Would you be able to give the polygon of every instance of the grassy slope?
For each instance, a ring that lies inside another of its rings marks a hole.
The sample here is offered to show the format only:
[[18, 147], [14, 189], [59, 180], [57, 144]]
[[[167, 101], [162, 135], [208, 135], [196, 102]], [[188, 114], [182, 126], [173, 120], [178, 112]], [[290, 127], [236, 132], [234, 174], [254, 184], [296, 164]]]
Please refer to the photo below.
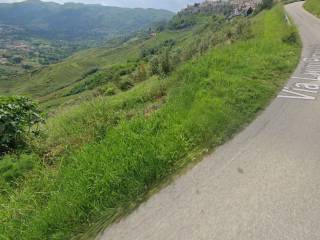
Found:
[[[59, 161], [59, 167], [52, 169], [43, 169], [39, 167], [38, 171], [34, 171], [19, 189], [8, 194], [0, 196], [0, 238], [7, 239], [67, 239], [89, 229], [89, 225], [101, 222], [107, 222], [124, 213], [142, 199], [148, 190], [190, 162], [200, 153], [221, 144], [244, 125], [253, 119], [260, 110], [264, 108], [286, 80], [296, 65], [299, 53], [299, 45], [286, 43], [282, 40], [288, 36], [295, 30], [286, 24], [282, 10], [278, 7], [271, 11], [264, 13], [253, 19], [254, 38], [224, 45], [182, 66], [167, 80], [151, 79], [132, 90], [110, 99], [99, 99], [51, 120], [48, 125], [49, 144], [63, 143], [87, 141], [87, 137], [94, 139], [93, 143], [72, 151]], [[168, 88], [168, 96], [163, 100], [163, 91]], [[158, 105], [164, 105], [158, 110]], [[56, 151], [60, 151], [58, 144]]]
[[21, 94], [28, 95], [39, 100], [45, 108], [54, 107], [67, 102], [81, 102], [81, 98], [92, 97], [92, 93], [88, 92], [88, 91], [76, 96], [65, 96], [74, 86], [80, 83], [79, 80], [83, 75], [91, 69], [96, 67], [102, 69], [109, 67], [116, 64], [125, 64], [129, 61], [134, 61], [139, 58], [140, 52], [143, 47], [153, 47], [158, 45], [168, 39], [174, 39], [178, 42], [188, 41], [190, 34], [192, 34], [195, 29], [189, 29], [191, 30], [174, 32], [168, 31], [160, 33], [156, 38], [151, 38], [146, 41], [139, 39], [113, 48], [107, 47], [87, 50], [76, 54], [60, 63], [54, 64], [47, 67], [36, 73], [27, 75], [21, 78], [14, 80], [9, 84], [8, 81], [4, 82], [0, 82], [0, 94]]
[[[110, 43], [116, 46], [111, 48], [108, 43], [105, 47], [86, 50], [76, 54], [59, 63], [51, 65], [39, 71], [11, 81], [0, 81], [0, 94], [18, 94], [27, 95], [40, 101], [43, 108], [50, 109], [54, 109], [58, 106], [67, 106], [81, 103], [87, 100], [95, 97], [95, 90], [90, 90], [74, 95], [67, 95], [75, 86], [85, 82], [89, 78], [82, 78], [90, 69], [99, 68], [100, 72], [116, 65], [128, 65], [128, 63], [141, 63], [140, 53], [142, 49], [149, 48], [155, 48], [162, 44], [167, 40], [174, 40], [175, 44], [174, 49], [181, 48], [188, 49], [190, 44], [194, 43], [198, 37], [204, 34], [203, 31], [208, 25], [208, 17], [198, 17], [196, 25], [192, 27], [181, 30], [168, 30], [158, 33], [156, 37], [150, 37], [146, 41], [146, 36], [135, 37], [123, 44]], [[206, 33], [213, 32], [211, 28]]]
[[304, 5], [305, 9], [307, 10], [316, 16], [320, 17], [320, 0], [307, 0], [305, 4]]
[[[197, 18], [197, 24], [192, 27], [181, 30], [166, 30], [158, 33], [156, 37], [150, 37], [146, 40], [147, 36], [134, 37], [123, 44], [117, 44], [113, 42], [114, 47], [110, 47], [108, 43], [106, 47], [92, 49], [83, 51], [72, 56], [59, 63], [51, 65], [33, 73], [10, 81], [0, 81], [0, 94], [12, 94], [27, 95], [38, 100], [41, 104], [42, 108], [54, 110], [58, 107], [63, 107], [81, 103], [95, 97], [97, 88], [90, 90], [84, 91], [79, 94], [67, 95], [72, 89], [88, 80], [90, 76], [86, 78], [82, 78], [87, 72], [94, 68], [98, 68], [100, 73], [107, 70], [112, 66], [118, 65], [141, 64], [143, 61], [140, 56], [142, 49], [158, 47], [167, 40], [174, 40], [174, 50], [181, 49], [187, 49], [198, 44], [197, 39], [206, 32], [208, 36], [212, 36], [212, 29], [208, 29], [208, 22], [216, 22], [203, 16]], [[219, 37], [215, 40], [219, 43]]]
[[[121, 57], [125, 54], [129, 54], [126, 49], [120, 51], [116, 51], [102, 48], [103, 49], [95, 49], [84, 51], [73, 56], [60, 63], [49, 66], [34, 74], [27, 76], [23, 79], [16, 80], [12, 85], [10, 91], [20, 94], [27, 94], [37, 98], [52, 93], [57, 92], [57, 90], [77, 80], [91, 68], [94, 67], [99, 67], [121, 62], [122, 61]], [[137, 52], [133, 53], [133, 57], [139, 53]]]
[[[101, 55], [108, 53], [106, 49], [80, 53], [80, 62], [77, 57], [66, 60], [64, 63], [51, 66], [38, 73], [23, 77], [25, 73], [41, 68], [46, 64], [56, 62], [87, 46], [101, 45], [107, 39], [130, 34], [162, 20], [168, 20], [175, 14], [169, 11], [152, 9], [132, 9], [108, 7], [94, 5], [72, 4], [62, 5], [37, 1], [24, 2], [11, 4], [7, 3], [0, 4], [0, 24], [8, 25], [0, 31], [0, 53], [5, 52], [5, 59], [9, 59], [8, 65], [0, 64], [0, 94], [26, 94], [37, 97], [42, 96], [41, 101], [46, 101], [50, 99], [56, 99], [57, 95], [46, 96], [48, 93], [52, 93], [76, 79], [91, 66], [105, 66], [107, 58]], [[25, 43], [35, 54], [31, 54], [27, 51], [11, 48]], [[12, 64], [12, 56], [19, 56], [23, 58], [21, 63]], [[69, 99], [64, 99], [47, 105], [56, 105]], [[67, 43], [63, 40], [76, 40]], [[29, 64], [28, 71], [24, 68]], [[12, 24], [20, 27], [8, 26]], [[47, 37], [51, 41], [46, 41]]]

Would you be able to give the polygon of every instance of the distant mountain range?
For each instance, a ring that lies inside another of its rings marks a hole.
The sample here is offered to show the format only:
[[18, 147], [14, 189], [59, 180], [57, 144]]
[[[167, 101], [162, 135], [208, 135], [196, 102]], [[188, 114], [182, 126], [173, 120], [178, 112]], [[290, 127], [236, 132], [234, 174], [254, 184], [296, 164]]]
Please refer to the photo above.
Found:
[[146, 28], [156, 22], [165, 21], [169, 20], [175, 13], [166, 10], [146, 9], [135, 9], [112, 7], [90, 4], [90, 5], [75, 3], [71, 3], [61, 4], [49, 2], [43, 2], [39, 0], [29, 0], [24, 2], [14, 3], [0, 3], [0, 24], [9, 25], [23, 28], [32, 36], [42, 38], [60, 40], [89, 40], [106, 39], [134, 32], [140, 29]]
[[[73, 2], [79, 2], [89, 4], [99, 4], [109, 6], [113, 6], [131, 8], [148, 8], [165, 9], [173, 11], [178, 11], [185, 7], [189, 4], [192, 4], [196, 2], [201, 2], [205, 0], [196, 0], [198, 1], [192, 0], [42, 0], [48, 2], [52, 1], [60, 3]], [[0, 0], [0, 2], [19, 2], [19, 0]]]

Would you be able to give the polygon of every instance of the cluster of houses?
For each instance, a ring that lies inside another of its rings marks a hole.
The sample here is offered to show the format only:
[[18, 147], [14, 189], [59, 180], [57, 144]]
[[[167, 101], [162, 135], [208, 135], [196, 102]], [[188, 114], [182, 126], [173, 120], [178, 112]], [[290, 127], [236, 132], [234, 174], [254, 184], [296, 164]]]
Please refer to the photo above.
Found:
[[220, 10], [222, 10], [222, 8], [228, 8], [230, 7], [230, 3], [226, 1], [218, 0], [220, 1], [207, 0], [201, 3], [196, 3], [192, 5], [188, 5], [186, 9], [183, 10], [184, 13], [188, 13], [193, 14], [197, 13], [216, 12]]
[[11, 63], [10, 62], [11, 57], [20, 55], [21, 54], [26, 54], [31, 52], [32, 48], [27, 44], [23, 41], [17, 40], [15, 38], [16, 33], [20, 33], [21, 31], [18, 27], [14, 27], [1, 24], [0, 25], [0, 65], [3, 65]]
[[193, 13], [219, 12], [230, 11], [232, 16], [247, 15], [251, 14], [262, 0], [228, 0], [230, 1], [224, 0], [205, 0], [204, 2], [200, 3], [196, 3], [192, 5], [188, 5], [187, 8], [182, 11], [184, 13], [188, 13], [195, 14]]
[[0, 40], [0, 64], [7, 64], [11, 61], [8, 60], [13, 56], [27, 53], [31, 52], [31, 50], [30, 46], [20, 42], [14, 42], [10, 43], [2, 42]]
[[230, 4], [231, 3], [232, 4], [234, 11], [234, 13], [232, 13], [236, 16], [243, 15], [248, 15], [252, 13], [257, 7], [258, 5], [262, 3], [262, 0], [231, 0]]

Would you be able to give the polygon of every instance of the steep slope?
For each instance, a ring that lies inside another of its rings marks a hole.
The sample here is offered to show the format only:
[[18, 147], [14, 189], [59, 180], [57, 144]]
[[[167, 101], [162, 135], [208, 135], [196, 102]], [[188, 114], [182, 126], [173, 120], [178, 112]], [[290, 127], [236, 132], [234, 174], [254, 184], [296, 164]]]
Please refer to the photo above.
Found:
[[[70, 3], [64, 5], [36, 0], [30, 0], [11, 4], [5, 3], [0, 3], [0, 94], [24, 94], [41, 96], [45, 95], [41, 86], [45, 80], [58, 88], [48, 87], [49, 92], [66, 86], [53, 82], [65, 81], [66, 85], [78, 79], [67, 79], [75, 72], [74, 76], [79, 78], [83, 75], [77, 73], [79, 68], [85, 70], [81, 73], [84, 74], [92, 68], [100, 67], [105, 61], [101, 53], [108, 54], [106, 48], [88, 52], [88, 54], [82, 53], [80, 57], [71, 59], [68, 63], [55, 66], [45, 67], [63, 60], [81, 50], [101, 46], [105, 46], [108, 39], [119, 37], [121, 42], [130, 37], [133, 32], [141, 31], [147, 33], [149, 27], [166, 23], [174, 14], [166, 10], [143, 9], [132, 9]], [[66, 72], [55, 75], [55, 69]], [[33, 85], [34, 89], [28, 90], [29, 85]], [[68, 68], [74, 66], [76, 71]], [[88, 61], [78, 60], [88, 58]], [[76, 66], [79, 61], [79, 67]]]
[[183, 240], [212, 240], [277, 240], [281, 239], [310, 240], [318, 240], [320, 235], [319, 225], [320, 221], [320, 178], [319, 174], [320, 164], [319, 158], [320, 154], [319, 141], [320, 135], [319, 112], [320, 100], [319, 78], [320, 68], [319, 62], [320, 44], [320, 20], [305, 11], [302, 6], [303, 2], [286, 5], [287, 13], [299, 29], [303, 43], [303, 49], [299, 66], [279, 95], [266, 110], [251, 124], [231, 141], [207, 156], [203, 161], [153, 197], [130, 216], [106, 230], [101, 240], [115, 239], [128, 240], [164, 240], [168, 239]]
[[[279, 6], [252, 18], [237, 18], [232, 21], [211, 16], [199, 16], [200, 27], [185, 36], [175, 51], [167, 51], [171, 41], [165, 43], [165, 48], [160, 48], [162, 52], [157, 54], [159, 45], [152, 45], [143, 52], [142, 59], [150, 65], [150, 75], [143, 81], [138, 83], [131, 89], [114, 96], [105, 96], [69, 109], [49, 119], [44, 128], [44, 134], [34, 142], [32, 150], [19, 156], [20, 161], [33, 160], [33, 168], [18, 176], [15, 181], [9, 181], [4, 177], [10, 175], [10, 162], [17, 162], [15, 155], [6, 157], [6, 167], [1, 167], [0, 224], [1, 237], [12, 239], [69, 239], [73, 237], [81, 237], [87, 239], [103, 227], [131, 210], [141, 202], [151, 190], [170, 176], [196, 160], [205, 152], [224, 142], [255, 117], [260, 110], [264, 108], [286, 80], [296, 66], [300, 49], [295, 27], [286, 23], [283, 9]], [[144, 71], [140, 68], [141, 77]], [[178, 34], [189, 32], [184, 30]], [[178, 56], [185, 56], [179, 60]]]
[[[223, 17], [216, 17], [209, 15], [200, 15], [195, 17], [191, 16], [184, 17], [180, 20], [175, 18], [170, 22], [168, 26], [163, 25], [161, 31], [159, 29], [151, 34], [148, 32], [137, 34], [130, 38], [123, 40], [119, 39], [111, 42], [104, 47], [83, 51], [59, 63], [51, 65], [42, 69], [9, 81], [0, 81], [0, 94], [19, 94], [28, 95], [40, 101], [43, 107], [48, 108], [53, 108], [59, 105], [72, 105], [105, 93], [101, 89], [112, 85], [116, 93], [127, 89], [122, 86], [126, 81], [131, 87], [137, 83], [144, 80], [135, 75], [139, 74], [138, 66], [144, 66], [149, 72], [151, 60], [158, 57], [162, 57], [165, 51], [170, 51], [172, 65], [176, 65], [184, 61], [198, 53], [199, 48], [203, 47], [203, 51], [211, 45], [218, 44], [220, 40], [224, 38], [223, 33], [216, 34], [212, 40], [212, 34], [217, 31], [227, 24]], [[181, 21], [187, 21], [187, 19], [193, 23], [189, 26], [185, 26], [181, 28]], [[235, 30], [231, 28], [227, 31], [234, 32]], [[96, 80], [97, 84], [91, 84]], [[114, 72], [115, 68], [119, 69]], [[117, 76], [118, 72], [121, 76]], [[199, 46], [197, 42], [201, 43]]]

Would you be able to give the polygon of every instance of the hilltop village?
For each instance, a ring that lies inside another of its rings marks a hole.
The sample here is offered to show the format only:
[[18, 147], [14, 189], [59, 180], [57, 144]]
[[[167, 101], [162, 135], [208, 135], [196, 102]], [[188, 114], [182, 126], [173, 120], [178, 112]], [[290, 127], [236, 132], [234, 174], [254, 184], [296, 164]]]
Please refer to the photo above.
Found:
[[221, 0], [217, 1], [211, 0], [207, 0], [202, 3], [196, 3], [192, 5], [189, 5], [183, 10], [179, 13], [186, 14], [202, 13], [215, 12], [219, 12], [219, 13], [228, 11], [232, 12], [232, 16], [247, 15], [251, 14], [261, 2], [261, 0], [235, 0], [225, 1]]

